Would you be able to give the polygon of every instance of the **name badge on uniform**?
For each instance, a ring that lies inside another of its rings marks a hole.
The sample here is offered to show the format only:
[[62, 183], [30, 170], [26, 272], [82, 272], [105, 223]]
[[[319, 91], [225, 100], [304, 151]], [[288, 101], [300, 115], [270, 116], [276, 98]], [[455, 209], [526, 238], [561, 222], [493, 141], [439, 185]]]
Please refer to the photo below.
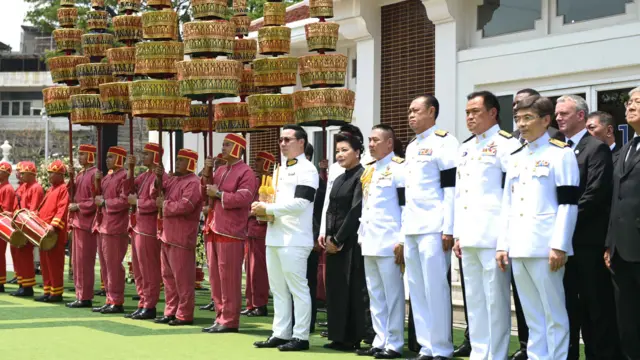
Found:
[[290, 171], [286, 174], [289, 176], [295, 176], [295, 171]]
[[493, 142], [492, 142], [482, 149], [482, 155], [489, 156], [496, 156], [497, 150], [497, 144], [496, 144]]
[[544, 160], [537, 160], [535, 163], [535, 167], [549, 167], [549, 162]]
[[391, 186], [392, 182], [391, 172], [387, 174], [382, 174], [380, 178], [378, 178], [377, 185], [380, 187], [384, 187]]
[[424, 149], [419, 149], [419, 155], [422, 156], [431, 156], [432, 154], [432, 150], [431, 148], [428, 148]]

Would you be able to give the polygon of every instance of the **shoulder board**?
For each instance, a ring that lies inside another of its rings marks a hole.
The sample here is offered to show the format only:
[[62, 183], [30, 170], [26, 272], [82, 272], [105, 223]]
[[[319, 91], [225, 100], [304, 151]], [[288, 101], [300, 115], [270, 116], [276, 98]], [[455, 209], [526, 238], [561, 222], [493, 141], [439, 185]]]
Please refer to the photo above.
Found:
[[476, 137], [476, 135], [472, 135], [472, 136], [463, 141], [463, 143], [464, 143], [468, 142]]
[[415, 135], [407, 144], [407, 145], [415, 141], [417, 138]]
[[552, 138], [550, 140], [549, 138], [549, 143], [560, 148], [564, 148], [569, 146], [568, 144], [562, 141]]
[[392, 156], [392, 161], [399, 164], [403, 163], [405, 160], [405, 159], [400, 157], [394, 156], [393, 158]]
[[436, 129], [435, 134], [440, 137], [444, 137], [447, 136], [448, 132], [445, 130], [437, 130]]
[[518, 148], [518, 149], [511, 153], [511, 155], [515, 154], [521, 151], [526, 145], [522, 145], [522, 146]]
[[368, 166], [375, 164], [377, 161], [378, 160], [373, 160], [367, 163], [365, 164]]
[[502, 130], [500, 130], [499, 132], [499, 136], [500, 135], [505, 138], [509, 139], [513, 138], [513, 135], [506, 131]]

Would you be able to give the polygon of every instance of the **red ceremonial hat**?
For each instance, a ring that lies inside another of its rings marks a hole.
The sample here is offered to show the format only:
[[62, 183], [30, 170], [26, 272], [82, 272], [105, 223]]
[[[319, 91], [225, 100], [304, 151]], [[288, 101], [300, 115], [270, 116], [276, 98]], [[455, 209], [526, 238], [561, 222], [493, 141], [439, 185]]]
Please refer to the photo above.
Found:
[[108, 154], [112, 154], [116, 156], [115, 166], [118, 167], [123, 167], [124, 165], [124, 160], [127, 155], [127, 153], [125, 149], [121, 147], [117, 146], [114, 146], [110, 147], [107, 153]]
[[271, 168], [271, 167], [275, 162], [275, 156], [268, 152], [267, 152], [262, 151], [257, 153], [256, 158], [258, 159], [262, 159], [264, 160], [263, 167], [262, 171], [269, 172]]
[[161, 156], [163, 155], [163, 149], [158, 145], [160, 144], [150, 142], [150, 143], [145, 144], [143, 151], [147, 151], [155, 153], [154, 154], [153, 162], [155, 165], [159, 165], [161, 160]]
[[180, 158], [184, 158], [189, 160], [189, 163], [187, 169], [189, 171], [195, 173], [197, 165], [198, 158], [198, 154], [194, 151], [189, 149], [180, 149], [178, 152], [177, 157]]
[[25, 162], [21, 162], [21, 166], [19, 170], [20, 172], [27, 173], [37, 174], [37, 169], [35, 163], [28, 161], [23, 161]]
[[5, 173], [11, 174], [12, 170], [12, 165], [7, 162], [0, 162], [0, 171], [7, 172]]
[[78, 151], [81, 152], [87, 153], [87, 162], [91, 164], [95, 164], [95, 157], [97, 150], [96, 146], [89, 144], [81, 144]]
[[46, 171], [50, 172], [62, 174], [66, 174], [66, 167], [62, 161], [60, 160], [55, 160], [49, 164]]
[[18, 172], [22, 172], [22, 167], [25, 162], [26, 161], [21, 161], [17, 163], [16, 167], [16, 171]]
[[245, 139], [240, 135], [239, 135], [231, 133], [227, 135], [226, 134], [225, 141], [227, 141], [232, 142], [234, 145], [231, 151], [231, 156], [235, 158], [240, 158], [241, 154], [240, 148], [245, 149], [246, 149], [246, 139]]

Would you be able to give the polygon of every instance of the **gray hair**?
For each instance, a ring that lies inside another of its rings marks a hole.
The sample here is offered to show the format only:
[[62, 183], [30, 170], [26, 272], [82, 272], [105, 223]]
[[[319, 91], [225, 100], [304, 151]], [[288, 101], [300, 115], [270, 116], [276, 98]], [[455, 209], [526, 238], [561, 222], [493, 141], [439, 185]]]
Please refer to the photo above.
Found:
[[576, 110], [577, 112], [582, 111], [583, 111], [585, 118], [586, 118], [589, 112], [589, 109], [585, 99], [580, 96], [576, 95], [564, 95], [557, 99], [556, 103], [563, 103], [567, 101], [571, 101], [575, 104]]
[[637, 87], [633, 89], [628, 93], [629, 97], [630, 97], [635, 93], [640, 93], [640, 86], [638, 87]]

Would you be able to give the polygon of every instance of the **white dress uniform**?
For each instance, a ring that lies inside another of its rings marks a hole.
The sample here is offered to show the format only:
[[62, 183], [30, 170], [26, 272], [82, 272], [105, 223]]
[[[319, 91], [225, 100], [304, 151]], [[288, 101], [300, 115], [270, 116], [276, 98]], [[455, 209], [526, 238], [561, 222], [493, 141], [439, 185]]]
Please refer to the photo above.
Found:
[[507, 251], [512, 259], [513, 273], [530, 334], [527, 349], [529, 360], [563, 360], [567, 358], [569, 343], [569, 325], [563, 285], [564, 267], [555, 272], [550, 271], [548, 257], [551, 249], [563, 250], [569, 256], [573, 254], [572, 239], [577, 218], [577, 203], [579, 196], [579, 171], [575, 155], [563, 142], [553, 139], [545, 132], [543, 136], [517, 150], [510, 160], [504, 190], [501, 217], [503, 221], [498, 242], [497, 251]]
[[462, 248], [462, 260], [469, 325], [469, 334], [472, 350], [470, 360], [507, 359], [511, 324], [510, 301], [510, 272], [502, 272], [497, 265], [495, 259], [497, 242], [500, 229], [500, 213], [507, 162], [511, 154], [522, 145], [510, 133], [500, 130], [497, 124], [482, 134], [471, 137], [462, 144], [458, 152], [457, 175], [455, 191], [454, 228], [453, 234]]
[[410, 297], [413, 307], [417, 341], [421, 346], [420, 355], [452, 358], [453, 350], [451, 331], [452, 320], [450, 287], [447, 276], [450, 269], [451, 251], [443, 252], [442, 247], [442, 234], [453, 235], [454, 193], [457, 153], [459, 143], [456, 138], [442, 130], [435, 130], [433, 127], [415, 137], [417, 138], [407, 146], [405, 168], [406, 204], [403, 215], [402, 227], [405, 238], [404, 250]]
[[[312, 223], [313, 203], [319, 180], [318, 173], [314, 165], [303, 154], [294, 159], [290, 160], [278, 170], [277, 179], [272, 180], [276, 192], [275, 203], [266, 205], [266, 213], [274, 216], [274, 221], [267, 226], [266, 241], [266, 259], [270, 289], [273, 294], [274, 304], [273, 336], [286, 340], [294, 338], [308, 341], [311, 310], [311, 299], [306, 274], [308, 257], [314, 245]], [[291, 331], [292, 315], [292, 295], [295, 311], [295, 325]]]
[[404, 331], [405, 309], [403, 276], [400, 265], [396, 264], [393, 250], [395, 245], [402, 242], [401, 223], [402, 206], [404, 201], [404, 185], [402, 160], [391, 153], [384, 158], [368, 166], [362, 176], [363, 192], [363, 207], [358, 234], [364, 260], [366, 281], [370, 299], [370, 307], [373, 325], [376, 335], [372, 346], [381, 349], [392, 350], [401, 354], [404, 344]]

